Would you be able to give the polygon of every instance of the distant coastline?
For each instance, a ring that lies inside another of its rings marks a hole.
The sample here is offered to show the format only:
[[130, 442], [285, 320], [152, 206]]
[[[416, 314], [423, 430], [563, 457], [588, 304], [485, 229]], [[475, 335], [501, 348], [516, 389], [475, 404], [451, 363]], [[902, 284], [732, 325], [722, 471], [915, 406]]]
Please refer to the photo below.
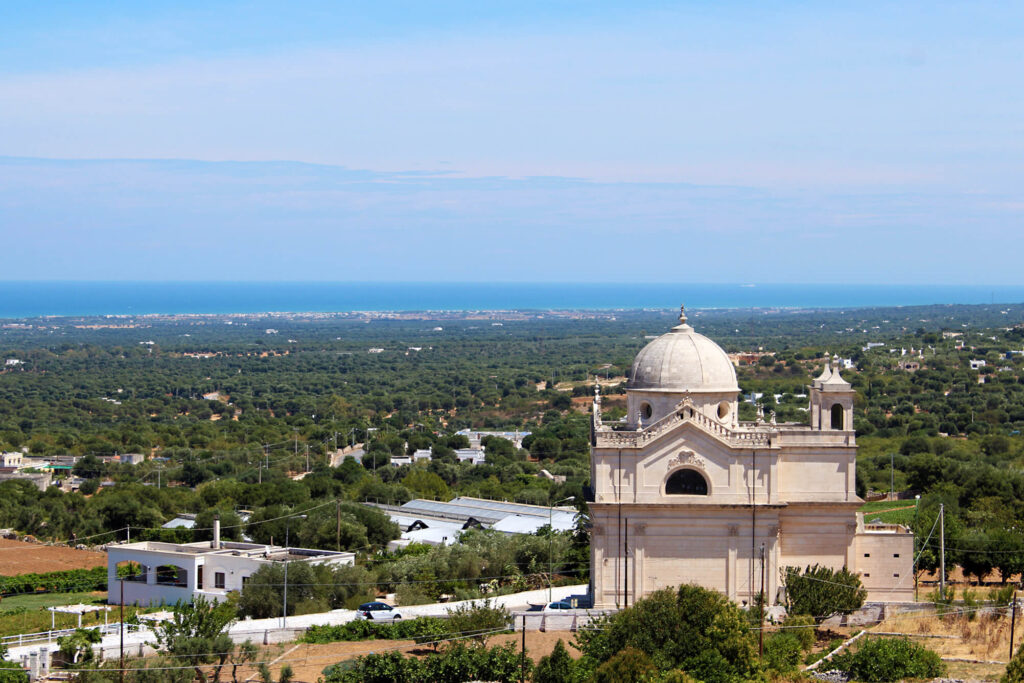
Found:
[[775, 308], [780, 309], [829, 309], [954, 304], [1024, 303], [1024, 286], [936, 285], [880, 285], [647, 283], [489, 283], [263, 282], [25, 282], [0, 282], [0, 319], [22, 319], [49, 316], [82, 316], [172, 314], [253, 314], [274, 312], [317, 313], [360, 311], [503, 311], [664, 309], [677, 307], [682, 302], [695, 309]]

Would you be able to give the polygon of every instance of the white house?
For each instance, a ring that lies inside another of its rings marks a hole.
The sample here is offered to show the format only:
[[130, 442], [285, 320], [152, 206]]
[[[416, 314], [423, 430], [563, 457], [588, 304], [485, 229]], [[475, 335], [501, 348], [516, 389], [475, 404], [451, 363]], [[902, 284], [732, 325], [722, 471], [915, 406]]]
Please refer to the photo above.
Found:
[[7, 468], [12, 468], [16, 469], [24, 466], [24, 454], [16, 451], [14, 452], [5, 452], [0, 455], [0, 467]]
[[[214, 524], [214, 541], [179, 544], [148, 541], [108, 547], [108, 603], [120, 603], [123, 588], [124, 603], [142, 605], [174, 604], [179, 601], [190, 602], [197, 596], [218, 601], [224, 600], [229, 592], [242, 590], [246, 580], [262, 566], [276, 562], [305, 562], [313, 564], [354, 565], [355, 553], [220, 541], [220, 525], [218, 519]], [[118, 567], [127, 563], [137, 565], [142, 571], [122, 581], [117, 577]]]
[[455, 454], [460, 463], [468, 461], [473, 465], [484, 464], [486, 461], [484, 449], [478, 449], [471, 448], [467, 449], [455, 449]]

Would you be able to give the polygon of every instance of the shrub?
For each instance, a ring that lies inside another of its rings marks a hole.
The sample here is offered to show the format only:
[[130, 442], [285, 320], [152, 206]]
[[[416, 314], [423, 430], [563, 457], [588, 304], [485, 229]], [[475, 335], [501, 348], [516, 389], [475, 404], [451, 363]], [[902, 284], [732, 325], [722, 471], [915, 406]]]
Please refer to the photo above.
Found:
[[432, 641], [449, 634], [449, 627], [445, 620], [432, 617], [420, 617], [415, 619], [399, 621], [392, 623], [376, 623], [366, 620], [355, 620], [341, 625], [315, 625], [310, 627], [299, 640], [308, 643], [326, 643], [344, 641], [357, 641], [379, 639], [390, 639], [401, 640], [412, 639], [419, 643]]
[[73, 592], [103, 590], [107, 589], [107, 567], [98, 567], [93, 569], [80, 569], [43, 573], [29, 573], [12, 576], [6, 576], [0, 577], [0, 593], [7, 595], [40, 592]]
[[417, 584], [399, 584], [395, 589], [397, 605], [406, 606], [426, 604], [433, 602], [433, 598], [425, 593]]
[[544, 657], [538, 662], [533, 678], [533, 683], [573, 683], [576, 679], [574, 662], [567, 651], [561, 639], [559, 639], [550, 655]]
[[661, 589], [638, 601], [631, 607], [608, 617], [596, 619], [576, 633], [575, 645], [585, 656], [580, 660], [585, 668], [594, 669], [609, 660], [625, 647], [632, 647], [645, 653], [657, 669], [663, 671], [679, 668], [708, 683], [754, 679], [760, 671], [756, 659], [756, 632], [750, 629], [740, 608], [719, 593], [692, 585], [685, 585], [675, 589]]
[[800, 649], [805, 652], [811, 650], [815, 643], [815, 638], [816, 626], [814, 618], [809, 615], [796, 614], [787, 616], [784, 622], [784, 626], [786, 631], [793, 634], [800, 643]]
[[684, 671], [680, 670], [673, 670], [666, 673], [658, 679], [658, 683], [701, 683], [699, 680], [694, 678]]
[[1007, 585], [1003, 586], [989, 594], [989, 599], [992, 604], [999, 606], [1009, 605], [1016, 592], [1016, 586], [1012, 584]]
[[[406, 683], [435, 683], [439, 681], [458, 683], [475, 680], [498, 681], [508, 683], [519, 680], [521, 671], [521, 659], [514, 643], [493, 648], [469, 647], [459, 643], [438, 654], [433, 654], [421, 659], [406, 657], [395, 651], [364, 656], [352, 662], [344, 662], [325, 668], [323, 674], [324, 683], [392, 683], [397, 680]], [[532, 661], [527, 658], [525, 675], [529, 676], [532, 670]]]
[[1017, 650], [1017, 651], [1008, 664], [1004, 676], [1000, 679], [1000, 683], [1024, 683], [1024, 643]]
[[815, 564], [802, 571], [795, 567], [786, 567], [784, 575], [786, 592], [787, 609], [790, 613], [813, 615], [819, 622], [832, 615], [851, 612], [861, 607], [865, 601], [867, 593], [861, 584], [860, 578], [844, 568], [837, 571]]
[[774, 633], [764, 642], [764, 664], [769, 670], [784, 674], [794, 671], [801, 662], [801, 643], [799, 639], [794, 633], [787, 631], [779, 631]]
[[854, 651], [843, 652], [832, 658], [834, 667], [846, 673], [852, 678], [869, 683], [895, 681], [911, 678], [931, 679], [945, 675], [945, 667], [938, 654], [905, 638], [879, 638], [870, 640]]
[[928, 594], [927, 599], [932, 602], [939, 617], [942, 617], [956, 611], [954, 604], [955, 596], [955, 588], [950, 586], [946, 589], [945, 594], [938, 588]]
[[643, 683], [651, 679], [657, 673], [657, 669], [645, 653], [632, 647], [626, 647], [597, 668], [592, 679], [593, 683]]
[[507, 608], [501, 607], [494, 607], [490, 599], [459, 606], [448, 610], [448, 625], [452, 636], [468, 636], [485, 645], [487, 638], [497, 632], [509, 629], [513, 619]]

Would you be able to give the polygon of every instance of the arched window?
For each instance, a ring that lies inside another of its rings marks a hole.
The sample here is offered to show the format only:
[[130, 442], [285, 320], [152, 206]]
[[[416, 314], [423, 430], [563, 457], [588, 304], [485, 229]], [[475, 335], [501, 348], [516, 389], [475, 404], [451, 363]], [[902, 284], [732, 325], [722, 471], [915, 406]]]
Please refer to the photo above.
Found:
[[844, 410], [842, 404], [834, 404], [831, 408], [831, 429], [840, 430], [844, 429]]
[[651, 405], [647, 402], [643, 402], [640, 407], [640, 412], [644, 420], [646, 420], [651, 418], [653, 414], [653, 410]]
[[666, 495], [708, 495], [708, 484], [704, 477], [699, 473], [691, 469], [681, 469], [673, 473], [667, 480], [665, 490]]

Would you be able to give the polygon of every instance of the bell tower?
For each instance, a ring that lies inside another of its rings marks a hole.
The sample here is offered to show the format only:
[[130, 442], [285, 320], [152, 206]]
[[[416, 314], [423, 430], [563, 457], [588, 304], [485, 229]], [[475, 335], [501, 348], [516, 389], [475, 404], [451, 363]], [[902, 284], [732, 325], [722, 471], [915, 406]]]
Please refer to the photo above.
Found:
[[813, 381], [810, 391], [811, 428], [820, 431], [853, 431], [853, 402], [856, 393], [851, 384], [840, 376], [838, 357], [834, 357], [832, 367], [827, 360], [823, 373]]

